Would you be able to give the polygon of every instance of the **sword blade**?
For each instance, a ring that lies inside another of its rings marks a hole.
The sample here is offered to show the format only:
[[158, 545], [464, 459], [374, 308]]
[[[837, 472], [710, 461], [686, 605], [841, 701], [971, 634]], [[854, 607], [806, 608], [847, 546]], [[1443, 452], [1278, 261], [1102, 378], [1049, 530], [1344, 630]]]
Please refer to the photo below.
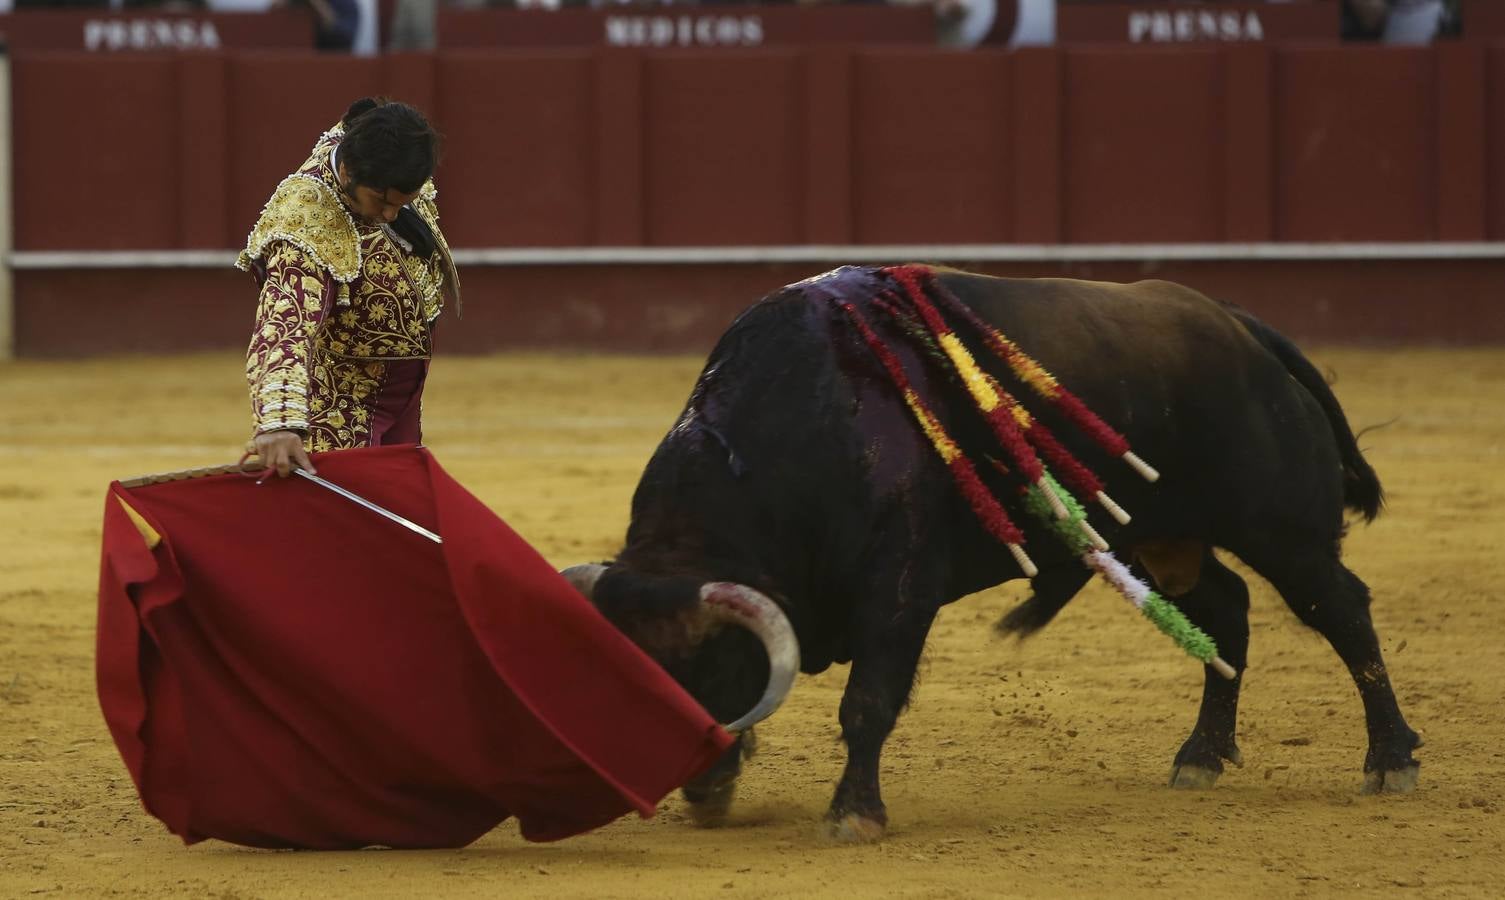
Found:
[[437, 534], [425, 528], [319, 476], [313, 475], [302, 469], [294, 468], [294, 473], [396, 523], [437, 543], [442, 543], [442, 538]]

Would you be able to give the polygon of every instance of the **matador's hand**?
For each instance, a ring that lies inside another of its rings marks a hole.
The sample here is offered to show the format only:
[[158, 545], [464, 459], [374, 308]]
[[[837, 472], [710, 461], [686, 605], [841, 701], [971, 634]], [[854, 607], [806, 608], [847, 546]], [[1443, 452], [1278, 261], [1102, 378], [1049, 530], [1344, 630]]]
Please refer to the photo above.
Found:
[[293, 467], [301, 468], [311, 474], [317, 473], [303, 447], [302, 439], [298, 433], [286, 430], [280, 430], [257, 434], [254, 439], [255, 452], [266, 467], [274, 469], [280, 477], [288, 477]]

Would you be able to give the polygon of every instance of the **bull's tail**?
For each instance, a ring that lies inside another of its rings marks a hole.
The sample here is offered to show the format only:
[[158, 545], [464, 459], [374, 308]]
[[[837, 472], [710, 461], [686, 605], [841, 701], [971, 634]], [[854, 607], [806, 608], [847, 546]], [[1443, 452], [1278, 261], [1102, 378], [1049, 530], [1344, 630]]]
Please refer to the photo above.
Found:
[[1223, 305], [1249, 331], [1254, 338], [1280, 361], [1291, 375], [1319, 404], [1327, 418], [1338, 445], [1343, 469], [1344, 506], [1363, 515], [1366, 521], [1374, 521], [1384, 505], [1384, 493], [1376, 473], [1363, 456], [1354, 434], [1340, 405], [1323, 376], [1290, 340], [1246, 311], [1230, 304]]

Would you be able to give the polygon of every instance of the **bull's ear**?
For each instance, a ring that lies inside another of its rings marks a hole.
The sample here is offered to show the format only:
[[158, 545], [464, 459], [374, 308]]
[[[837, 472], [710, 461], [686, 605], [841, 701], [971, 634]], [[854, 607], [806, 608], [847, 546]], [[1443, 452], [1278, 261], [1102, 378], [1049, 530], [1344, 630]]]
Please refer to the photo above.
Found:
[[560, 572], [561, 576], [565, 578], [579, 592], [588, 600], [593, 600], [597, 582], [603, 573], [607, 571], [608, 566], [604, 564], [583, 564], [570, 567]]

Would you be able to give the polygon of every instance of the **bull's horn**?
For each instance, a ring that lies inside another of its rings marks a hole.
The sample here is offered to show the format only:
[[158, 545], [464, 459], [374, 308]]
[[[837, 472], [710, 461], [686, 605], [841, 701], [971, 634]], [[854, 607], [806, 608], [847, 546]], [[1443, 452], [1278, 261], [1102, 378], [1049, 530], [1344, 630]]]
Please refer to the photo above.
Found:
[[608, 567], [600, 564], [581, 564], [564, 569], [559, 573], [587, 599], [592, 599], [596, 583]]
[[714, 618], [741, 626], [754, 633], [764, 645], [769, 659], [770, 675], [764, 694], [752, 710], [725, 727], [728, 732], [741, 733], [772, 714], [782, 703], [790, 690], [800, 667], [798, 642], [791, 624], [780, 608], [765, 595], [746, 586], [727, 582], [712, 582], [702, 586], [700, 596], [702, 603]]

